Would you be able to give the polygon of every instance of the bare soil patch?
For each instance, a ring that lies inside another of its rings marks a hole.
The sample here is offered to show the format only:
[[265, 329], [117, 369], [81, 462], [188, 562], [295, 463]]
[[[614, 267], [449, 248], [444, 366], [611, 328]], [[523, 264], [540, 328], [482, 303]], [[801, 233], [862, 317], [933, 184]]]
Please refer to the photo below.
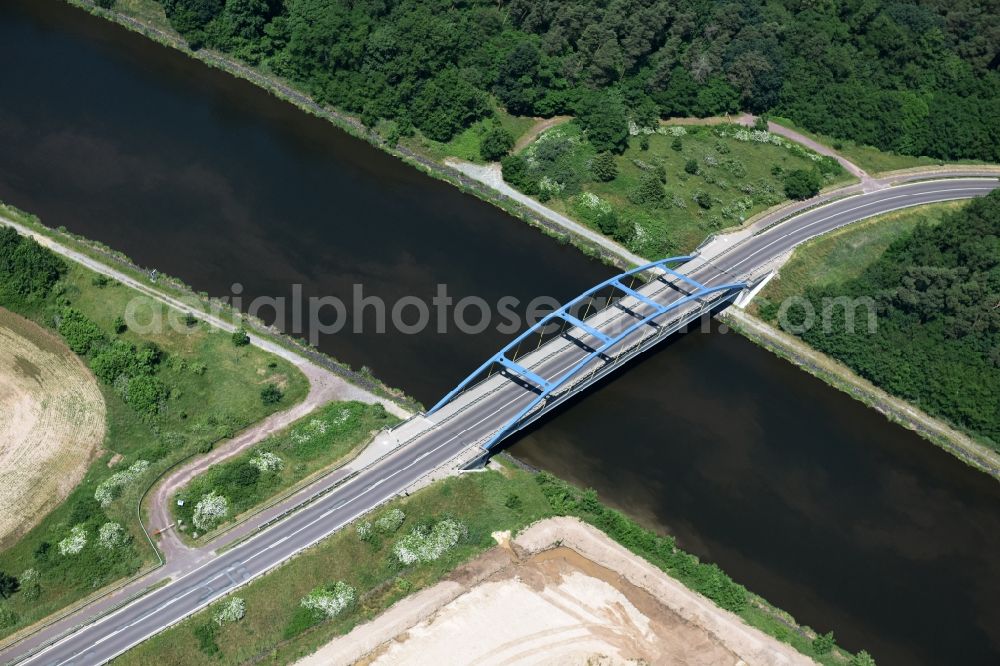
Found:
[[376, 620], [360, 626], [300, 662], [298, 666], [349, 663], [384, 665], [419, 663], [536, 664], [683, 664], [687, 666], [811, 664], [811, 660], [751, 627], [632, 554], [595, 529], [574, 519], [554, 518], [533, 525], [511, 542], [496, 534], [501, 545], [456, 570], [449, 579], [400, 601]]
[[105, 404], [95, 378], [77, 356], [56, 336], [34, 323], [0, 308], [0, 507], [0, 547], [5, 547], [30, 528], [61, 502], [78, 483], [97, 454], [105, 433]]

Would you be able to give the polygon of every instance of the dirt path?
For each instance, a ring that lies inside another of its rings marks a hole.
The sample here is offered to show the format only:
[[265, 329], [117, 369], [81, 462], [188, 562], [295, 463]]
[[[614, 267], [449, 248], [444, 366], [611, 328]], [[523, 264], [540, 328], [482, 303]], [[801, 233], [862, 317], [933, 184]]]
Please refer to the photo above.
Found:
[[375, 619], [334, 640], [299, 662], [299, 666], [351, 663], [388, 665], [418, 662], [500, 664], [515, 663], [648, 663], [705, 666], [720, 664], [774, 666], [814, 663], [792, 648], [758, 631], [624, 548], [596, 529], [573, 518], [552, 518], [533, 525], [508, 544], [500, 534], [501, 545], [451, 573], [449, 579], [406, 598]]
[[193, 479], [213, 465], [235, 456], [275, 433], [287, 427], [323, 405], [335, 400], [357, 400], [356, 387], [351, 387], [354, 391], [345, 391], [342, 380], [338, 383], [330, 380], [340, 378], [310, 363], [295, 363], [309, 381], [309, 392], [303, 400], [285, 411], [273, 414], [202, 456], [179, 468], [157, 484], [151, 496], [149, 531], [165, 530], [159, 537], [159, 546], [168, 559], [180, 552], [191, 548], [182, 541], [174, 529], [165, 529], [173, 523], [170, 507], [173, 496]]
[[769, 131], [801, 144], [819, 154], [832, 157], [838, 161], [843, 168], [860, 180], [865, 191], [870, 191], [886, 186], [871, 176], [864, 170], [831, 148], [808, 137], [796, 131], [769, 120], [768, 125]]
[[538, 118], [535, 124], [517, 140], [512, 151], [514, 153], [520, 152], [533, 141], [543, 132], [555, 126], [572, 120], [572, 116], [555, 116], [551, 118]]
[[[356, 400], [369, 403], [382, 403], [388, 411], [403, 419], [409, 417], [410, 413], [398, 405], [350, 383], [292, 350], [255, 335], [251, 335], [251, 344], [291, 362], [306, 376], [310, 386], [308, 394], [304, 400], [284, 411], [274, 414], [230, 439], [217, 445], [209, 454], [195, 459], [172, 472], [153, 490], [150, 510], [151, 530], [164, 528], [171, 523], [167, 501], [185, 483], [210, 465], [228, 459], [332, 400]], [[178, 299], [164, 293], [144, 282], [73, 249], [67, 247], [48, 237], [1, 215], [0, 223], [14, 227], [19, 233], [31, 237], [51, 250], [96, 272], [112, 278], [158, 301], [186, 313], [190, 308]], [[161, 545], [167, 557], [189, 550], [170, 530], [161, 536]], [[206, 312], [198, 315], [204, 322], [229, 332], [236, 330], [232, 322]]]
[[[805, 146], [819, 154], [832, 157], [838, 161], [844, 169], [859, 179], [866, 191], [884, 186], [865, 171], [828, 146], [818, 142], [796, 131], [781, 125], [773, 121], [768, 121], [768, 132], [782, 136]], [[756, 117], [748, 113], [743, 113], [735, 116], [721, 116], [705, 118], [673, 118], [661, 120], [661, 125], [715, 125], [727, 123], [732, 123], [752, 127], [756, 121]]]

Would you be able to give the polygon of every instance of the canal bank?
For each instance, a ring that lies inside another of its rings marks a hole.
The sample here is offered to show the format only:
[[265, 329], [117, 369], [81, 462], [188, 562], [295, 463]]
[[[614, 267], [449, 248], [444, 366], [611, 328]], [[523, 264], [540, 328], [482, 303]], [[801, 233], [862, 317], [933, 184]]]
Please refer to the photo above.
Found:
[[[250, 87], [122, 32], [66, 9], [63, 22], [44, 4], [27, 12], [31, 27], [5, 20], [10, 95], [1, 125], [8, 150], [0, 167], [1, 198], [40, 214], [43, 220], [121, 248], [143, 265], [157, 266], [214, 295], [227, 294], [234, 279], [243, 283], [245, 293], [277, 294], [297, 279], [315, 294], [334, 293], [360, 280], [388, 298], [448, 281], [470, 294], [567, 297], [605, 278], [610, 271], [467, 197], [349, 139]], [[858, 404], [843, 405], [825, 385], [811, 388], [798, 371], [735, 335], [695, 334], [665, 348], [515, 444], [514, 454], [544, 459], [547, 470], [598, 488], [604, 497], [652, 525], [669, 528], [688, 547], [818, 630], [834, 629], [845, 646], [871, 650], [884, 663], [932, 663], [962, 653], [968, 663], [991, 663], [998, 651], [991, 596], [999, 592], [988, 554], [996, 552], [1000, 499], [951, 458], [925, 455], [923, 442]], [[356, 368], [363, 365], [427, 403], [498, 348], [505, 336], [434, 335], [422, 338], [337, 335], [328, 348]]]
[[[246, 65], [226, 54], [208, 49], [191, 50], [183, 39], [168, 28], [122, 11], [103, 9], [91, 0], [63, 0], [69, 4], [116, 23], [197, 60], [248, 82], [316, 117], [324, 120], [434, 178], [454, 185], [462, 192], [486, 201], [548, 235], [564, 242], [571, 242], [586, 255], [618, 268], [626, 268], [650, 261], [632, 253], [614, 241], [590, 230], [507, 186], [489, 166], [437, 161], [399, 145], [391, 145], [357, 118], [320, 104], [277, 77]], [[821, 354], [808, 361], [803, 358], [808, 355], [787, 336], [753, 317], [727, 313], [725, 320], [750, 339], [859, 400], [982, 472], [1000, 480], [1000, 468], [997, 453], [938, 419], [864, 381], [842, 364]], [[823, 195], [830, 200], [897, 181], [949, 176], [958, 167], [944, 166], [907, 170], [885, 174], [884, 183], [880, 183], [839, 156], [850, 172], [863, 175], [861, 183], [840, 187]], [[741, 228], [751, 228], [757, 221], [763, 225], [803, 208], [803, 203], [791, 201], [774, 207], [751, 218]], [[982, 166], [982, 172], [1000, 174], [1000, 167]], [[817, 371], [817, 365], [823, 365], [823, 372]]]

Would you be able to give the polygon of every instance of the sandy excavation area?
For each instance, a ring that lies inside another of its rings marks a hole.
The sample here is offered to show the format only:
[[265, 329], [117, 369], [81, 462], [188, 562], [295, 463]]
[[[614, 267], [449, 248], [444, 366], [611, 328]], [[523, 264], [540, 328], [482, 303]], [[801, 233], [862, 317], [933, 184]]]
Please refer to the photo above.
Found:
[[0, 308], [0, 507], [0, 546], [6, 546], [40, 520], [46, 513], [59, 504], [81, 479], [103, 441], [105, 430], [105, 404], [95, 378], [76, 355], [56, 336], [36, 324]]
[[512, 542], [507, 542], [454, 572], [449, 579], [403, 600], [375, 620], [330, 643], [298, 663], [302, 666], [357, 663], [384, 666], [402, 664], [683, 664], [687, 666], [813, 664], [811, 660], [753, 628], [625, 550], [597, 530], [572, 518], [555, 518], [534, 525]]

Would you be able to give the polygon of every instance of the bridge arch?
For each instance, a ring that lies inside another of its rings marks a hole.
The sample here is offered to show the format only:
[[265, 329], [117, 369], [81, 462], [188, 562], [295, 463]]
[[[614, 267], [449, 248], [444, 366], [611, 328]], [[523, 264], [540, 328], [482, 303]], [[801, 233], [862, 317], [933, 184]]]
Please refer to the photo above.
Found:
[[[689, 303], [719, 294], [732, 298], [747, 287], [746, 282], [727, 282], [710, 286], [702, 283], [670, 267], [690, 261], [693, 256], [678, 256], [666, 258], [625, 271], [585, 291], [542, 318], [512, 340], [464, 379], [430, 409], [425, 414], [430, 416], [452, 402], [463, 392], [474, 385], [474, 380], [497, 366], [532, 387], [536, 395], [501, 427], [482, 445], [488, 449], [520, 427], [523, 420], [543, 402], [569, 383], [596, 358], [604, 355], [635, 332]], [[598, 341], [596, 345], [587, 345], [589, 351], [569, 368], [550, 377], [544, 377], [518, 362], [510, 354], [520, 343], [536, 334], [541, 334], [545, 326], [560, 320]], [[609, 287], [635, 301], [635, 305], [647, 311], [641, 315], [634, 313], [631, 323], [619, 330], [609, 331], [592, 322], [599, 312], [582, 320], [571, 314], [571, 310]], [[664, 304], [626, 284], [625, 279], [651, 271], [655, 272], [658, 278], [673, 277], [676, 282], [668, 283], [676, 286], [683, 285], [691, 291]]]

